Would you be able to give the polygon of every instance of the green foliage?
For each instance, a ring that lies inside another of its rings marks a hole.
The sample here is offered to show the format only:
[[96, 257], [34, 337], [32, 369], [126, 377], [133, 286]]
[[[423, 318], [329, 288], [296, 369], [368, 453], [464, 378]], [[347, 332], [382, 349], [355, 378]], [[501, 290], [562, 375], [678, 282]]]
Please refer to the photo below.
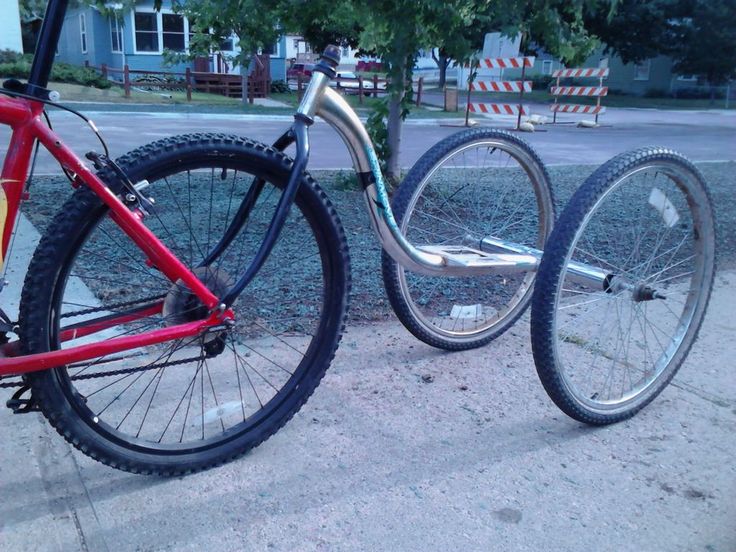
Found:
[[29, 58], [15, 51], [8, 49], [0, 49], [0, 64], [17, 63]]
[[614, 13], [609, 13], [599, 10], [589, 10], [584, 17], [585, 24], [606, 44], [606, 49], [616, 53], [626, 62], [639, 61], [660, 55], [667, 55], [675, 59], [674, 69], [681, 74], [704, 76], [713, 85], [723, 84], [736, 76], [736, 2], [730, 0], [619, 0]]
[[625, 63], [642, 61], [654, 57], [663, 52], [665, 45], [662, 40], [672, 41], [669, 18], [679, 16], [681, 0], [619, 0], [613, 11], [595, 7], [584, 14], [584, 23], [591, 32], [600, 38], [605, 45], [605, 50], [615, 52]]
[[617, 0], [375, 0], [368, 3], [355, 0], [272, 0], [268, 5], [275, 5], [281, 22], [288, 31], [300, 33], [319, 51], [329, 43], [357, 46], [363, 51], [380, 57], [389, 79], [389, 102], [381, 104], [368, 120], [381, 159], [394, 177], [398, 174], [398, 146], [402, 119], [408, 109], [406, 82], [411, 79], [417, 53], [420, 49], [437, 48], [458, 61], [469, 60], [482, 46], [485, 33], [499, 31], [508, 36], [523, 35], [525, 51], [541, 48], [568, 61], [585, 58], [597, 44], [595, 38], [587, 33], [582, 23], [583, 13], [601, 5], [610, 11], [610, 3]]
[[254, 54], [273, 45], [282, 33], [276, 11], [272, 8], [273, 1], [267, 2], [256, 0], [179, 0], [174, 3], [174, 10], [188, 17], [194, 23], [190, 25], [190, 57], [206, 54], [220, 49], [220, 44], [234, 33], [237, 37], [237, 43], [241, 51], [232, 61], [244, 68], [248, 67]]
[[291, 91], [290, 87], [289, 87], [288, 83], [282, 80], [275, 80], [271, 82], [270, 93], [290, 93]]
[[647, 89], [644, 94], [644, 98], [664, 98], [670, 96], [669, 92], [663, 88], [652, 87]]
[[531, 80], [532, 80], [532, 88], [535, 90], [545, 90], [549, 88], [555, 79], [550, 75], [534, 75]]
[[19, 14], [21, 23], [26, 23], [43, 18], [48, 0], [19, 0]]
[[390, 156], [390, 149], [388, 141], [388, 132], [386, 123], [389, 113], [387, 98], [383, 98], [381, 101], [376, 103], [373, 110], [368, 117], [365, 125], [372, 142], [373, 142], [378, 157], [382, 172], [386, 173], [387, 163]]
[[360, 46], [359, 38], [364, 26], [362, 19], [362, 13], [367, 10], [360, 3], [350, 0], [278, 0], [272, 3], [279, 19], [285, 29], [300, 34], [317, 52], [321, 52], [327, 45], [334, 44], [356, 48]]
[[[390, 177], [390, 179], [397, 180], [389, 170], [388, 163], [391, 158], [392, 150], [387, 122], [390, 116], [390, 99], [387, 95], [380, 99], [380, 100], [373, 102], [373, 110], [369, 115], [366, 122], [366, 128], [373, 143], [378, 157], [382, 172]], [[412, 96], [413, 94], [411, 86], [407, 86], [406, 91], [403, 96], [400, 105], [400, 120], [403, 121], [407, 118], [413, 105]], [[399, 182], [389, 182], [389, 184], [396, 184]]]
[[673, 96], [679, 99], [723, 99], [725, 96], [725, 92], [721, 90], [693, 87], [685, 87], [674, 90], [672, 96]]
[[693, 74], [705, 76], [712, 86], [724, 84], [729, 80], [736, 77], [736, 2], [732, 0], [695, 0], [692, 12], [673, 25], [675, 38], [669, 52], [675, 59], [674, 69], [681, 74]]
[[361, 185], [354, 171], [339, 171], [333, 176], [332, 184], [335, 190], [346, 192], [353, 192], [361, 190]]
[[[54, 63], [50, 77], [50, 81], [78, 84], [103, 89], [110, 88], [111, 84], [108, 80], [100, 76], [95, 70], [88, 68], [76, 66], [64, 63]], [[27, 79], [30, 72], [32, 57], [31, 55], [23, 55], [7, 50], [0, 50], [0, 77], [11, 78]]]

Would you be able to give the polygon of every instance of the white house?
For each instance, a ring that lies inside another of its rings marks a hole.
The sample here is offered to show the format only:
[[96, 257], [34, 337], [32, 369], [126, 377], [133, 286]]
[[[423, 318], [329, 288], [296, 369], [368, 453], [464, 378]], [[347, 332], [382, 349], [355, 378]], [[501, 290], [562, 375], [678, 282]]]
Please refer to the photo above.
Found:
[[18, 52], [23, 52], [22, 40], [18, 0], [0, 0], [0, 14], [3, 14], [0, 18], [0, 49], [9, 49]]

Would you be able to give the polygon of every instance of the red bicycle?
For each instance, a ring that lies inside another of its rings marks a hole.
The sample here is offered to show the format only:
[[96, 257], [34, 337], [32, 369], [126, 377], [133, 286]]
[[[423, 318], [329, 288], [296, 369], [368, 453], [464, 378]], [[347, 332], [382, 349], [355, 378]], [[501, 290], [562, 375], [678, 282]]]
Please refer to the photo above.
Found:
[[[105, 463], [133, 472], [171, 474], [197, 470], [227, 461], [265, 440], [287, 421], [313, 392], [333, 356], [344, 322], [348, 284], [345, 238], [336, 215], [320, 188], [307, 176], [298, 175], [297, 185], [288, 186], [292, 162], [279, 151], [241, 138], [216, 134], [191, 135], [163, 140], [136, 150], [115, 161], [102, 154], [86, 154], [96, 171], [76, 156], [51, 129], [43, 116], [45, 104], [54, 104], [54, 93], [46, 89], [67, 0], [50, 0], [28, 82], [7, 81], [0, 96], [0, 121], [13, 129], [2, 173], [0, 212], [2, 255], [6, 258], [37, 141], [56, 158], [76, 190], [50, 224], [31, 261], [24, 286], [17, 326], [4, 316], [5, 358], [0, 359], [0, 376], [22, 374], [32, 393], [32, 404], [16, 395], [15, 406], [38, 406], [59, 432], [83, 452]], [[298, 240], [278, 241], [279, 230], [298, 236]], [[8, 341], [14, 331], [20, 339]]]

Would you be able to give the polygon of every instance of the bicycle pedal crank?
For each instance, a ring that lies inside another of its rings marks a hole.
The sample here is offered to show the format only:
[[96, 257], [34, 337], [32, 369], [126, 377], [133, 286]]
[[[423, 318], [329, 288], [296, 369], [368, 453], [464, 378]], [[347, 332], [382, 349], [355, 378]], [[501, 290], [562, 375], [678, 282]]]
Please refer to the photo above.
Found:
[[[210, 315], [209, 310], [187, 286], [182, 280], [178, 280], [171, 288], [164, 299], [162, 312], [166, 326], [172, 326], [205, 319]], [[234, 282], [233, 278], [222, 269], [204, 266], [195, 268], [192, 272], [216, 296], [221, 297], [231, 288]], [[208, 356], [215, 356], [224, 350], [225, 338], [228, 326], [224, 324], [221, 329], [206, 332], [201, 337], [203, 346]]]

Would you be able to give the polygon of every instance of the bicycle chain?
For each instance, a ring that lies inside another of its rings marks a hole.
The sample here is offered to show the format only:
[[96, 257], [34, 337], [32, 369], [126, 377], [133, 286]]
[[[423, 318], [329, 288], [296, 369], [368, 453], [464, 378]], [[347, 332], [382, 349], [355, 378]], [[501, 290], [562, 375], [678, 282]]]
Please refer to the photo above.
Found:
[[[131, 368], [105, 372], [97, 372], [70, 377], [71, 381], [93, 379], [97, 378], [114, 376], [168, 367], [206, 359], [206, 354], [179, 360], [153, 364], [136, 368]], [[165, 294], [157, 296], [135, 300], [94, 308], [62, 314], [61, 318], [83, 315], [142, 304], [148, 303], [165, 298]], [[26, 385], [22, 379], [8, 382], [3, 382], [3, 380], [17, 378], [22, 376], [0, 376], [0, 388], [8, 388], [19, 387]]]
[[[84, 315], [142, 304], [165, 298], [166, 294], [147, 298], [135, 300], [94, 308], [66, 313], [61, 315], [62, 318]], [[192, 358], [153, 365], [149, 367], [120, 370], [113, 372], [99, 372], [83, 376], [72, 377], [71, 380], [84, 379], [90, 379], [113, 375], [119, 375], [130, 372], [141, 371], [144, 369], [153, 369], [170, 365], [182, 364], [194, 360], [200, 360], [205, 357], [192, 357]], [[24, 385], [23, 380], [16, 380], [19, 376], [0, 376], [0, 388], [7, 388], [20, 387]], [[2, 380], [13, 380], [8, 382]]]
[[100, 307], [66, 313], [62, 314], [60, 318], [64, 318], [89, 314], [105, 311], [147, 303], [166, 298], [166, 294], [161, 294], [163, 295], [154, 296], [142, 299], [128, 301], [115, 304], [102, 306]]
[[[135, 368], [123, 369], [105, 372], [96, 372], [88, 374], [77, 375], [70, 378], [72, 381], [94, 379], [104, 377], [108, 377], [157, 369], [172, 366], [184, 364], [194, 361], [201, 361], [207, 358], [206, 354], [194, 357], [173, 361], [163, 362]], [[0, 376], [0, 388], [5, 388], [20, 387], [26, 384], [22, 380], [3, 383], [2, 380], [20, 377], [21, 376]]]

